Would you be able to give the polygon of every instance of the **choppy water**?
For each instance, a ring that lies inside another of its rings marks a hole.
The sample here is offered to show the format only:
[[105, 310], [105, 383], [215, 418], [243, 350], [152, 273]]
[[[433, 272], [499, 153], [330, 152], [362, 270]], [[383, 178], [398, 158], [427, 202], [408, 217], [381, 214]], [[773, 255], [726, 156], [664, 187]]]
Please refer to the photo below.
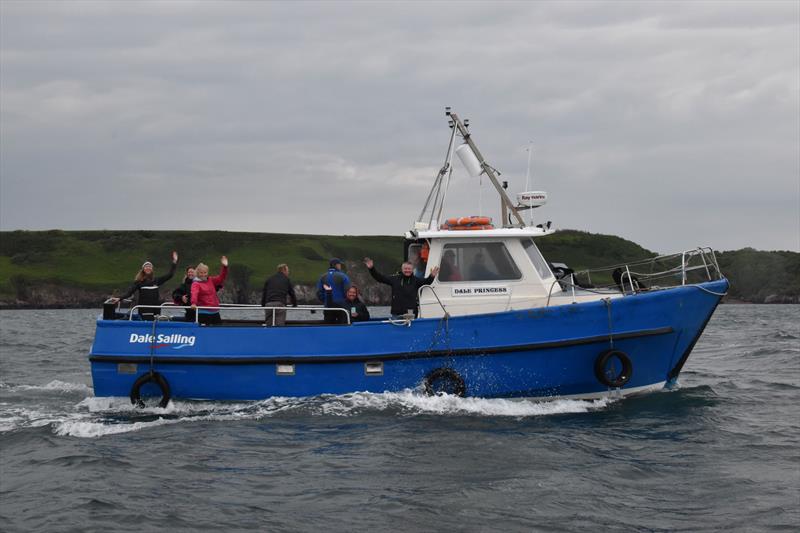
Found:
[[537, 402], [423, 397], [413, 393], [344, 395], [298, 399], [275, 398], [259, 402], [174, 402], [166, 409], [133, 410], [127, 399], [93, 398], [87, 357], [96, 311], [0, 311], [0, 531], [69, 531], [250, 530], [273, 531], [645, 531], [798, 530], [800, 520], [800, 306], [729, 305], [720, 307], [683, 371], [678, 389], [625, 400]]

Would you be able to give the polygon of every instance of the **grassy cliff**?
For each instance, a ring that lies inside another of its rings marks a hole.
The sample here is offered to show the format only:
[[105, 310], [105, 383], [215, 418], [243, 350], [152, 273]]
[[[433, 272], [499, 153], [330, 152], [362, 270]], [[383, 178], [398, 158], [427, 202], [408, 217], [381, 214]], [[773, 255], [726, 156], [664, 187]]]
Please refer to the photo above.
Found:
[[[0, 232], [0, 306], [96, 306], [106, 296], [128, 287], [142, 262], [150, 259], [155, 265], [157, 275], [167, 270], [171, 249], [180, 253], [179, 268], [204, 261], [216, 272], [220, 255], [228, 255], [231, 260], [230, 276], [226, 288], [235, 300], [246, 300], [259, 290], [265, 278], [273, 273], [278, 263], [289, 263], [294, 282], [305, 287], [306, 300], [314, 297], [309, 288], [326, 268], [330, 257], [339, 257], [346, 261], [349, 271], [364, 287], [373, 284], [360, 265], [361, 258], [368, 255], [389, 272], [402, 260], [402, 238], [386, 236], [333, 236], [207, 231], [67, 231], [54, 230]], [[720, 266], [733, 283], [731, 295], [744, 301], [797, 301], [800, 293], [800, 254], [789, 252], [761, 252], [746, 249], [718, 254]], [[648, 257], [654, 254], [632, 242], [617, 237], [565, 230], [537, 241], [544, 255], [550, 261], [565, 262], [576, 270], [609, 265]], [[182, 271], [164, 289], [178, 285]], [[380, 295], [374, 291], [374, 299], [381, 299]]]

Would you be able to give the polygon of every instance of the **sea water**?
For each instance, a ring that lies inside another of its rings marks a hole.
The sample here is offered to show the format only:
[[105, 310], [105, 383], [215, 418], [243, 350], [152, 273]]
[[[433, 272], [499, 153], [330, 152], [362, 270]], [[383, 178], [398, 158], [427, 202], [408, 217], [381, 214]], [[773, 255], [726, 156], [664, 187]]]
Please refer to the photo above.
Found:
[[416, 391], [378, 394], [357, 393], [306, 398], [274, 398], [253, 402], [171, 402], [167, 408], [134, 409], [127, 398], [94, 398], [87, 356], [94, 332], [95, 310], [0, 311], [0, 531], [191, 531], [196, 530], [323, 531], [620, 531], [798, 530], [800, 517], [800, 306], [723, 305], [718, 309], [672, 390], [626, 399], [542, 402], [423, 396]]

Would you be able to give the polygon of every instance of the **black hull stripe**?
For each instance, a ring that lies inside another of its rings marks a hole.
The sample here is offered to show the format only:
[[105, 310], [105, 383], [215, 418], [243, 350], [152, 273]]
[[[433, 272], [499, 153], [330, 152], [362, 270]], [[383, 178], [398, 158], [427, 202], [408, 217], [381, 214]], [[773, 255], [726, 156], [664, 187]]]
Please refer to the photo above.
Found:
[[[340, 356], [303, 356], [217, 357], [181, 357], [157, 356], [153, 358], [154, 363], [169, 364], [245, 365], [287, 363], [328, 363], [357, 362], [461, 356], [489, 355], [601, 343], [610, 341], [608, 334], [586, 338], [518, 345], [480, 348], [466, 348], [451, 350], [436, 350], [370, 355], [363, 354]], [[139, 356], [123, 355], [93, 355], [88, 359], [92, 362], [132, 363], [149, 363], [152, 358], [148, 355]], [[674, 331], [670, 326], [660, 328], [613, 334], [614, 341], [636, 338], [669, 334]]]

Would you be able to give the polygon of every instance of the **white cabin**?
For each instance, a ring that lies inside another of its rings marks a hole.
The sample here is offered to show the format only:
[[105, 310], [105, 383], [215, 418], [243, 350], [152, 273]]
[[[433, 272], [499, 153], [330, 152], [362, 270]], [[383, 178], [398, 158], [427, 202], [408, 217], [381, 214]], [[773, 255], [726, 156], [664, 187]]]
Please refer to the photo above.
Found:
[[429, 248], [425, 276], [429, 275], [434, 266], [440, 266], [439, 274], [431, 285], [420, 290], [420, 318], [442, 317], [446, 311], [451, 316], [498, 312], [545, 306], [551, 292], [561, 294], [562, 289], [534, 242], [534, 238], [550, 234], [552, 230], [533, 227], [461, 231], [445, 230], [420, 231], [416, 235], [418, 242], [409, 246], [408, 259], [415, 264], [424, 256], [422, 240], [429, 243]]

